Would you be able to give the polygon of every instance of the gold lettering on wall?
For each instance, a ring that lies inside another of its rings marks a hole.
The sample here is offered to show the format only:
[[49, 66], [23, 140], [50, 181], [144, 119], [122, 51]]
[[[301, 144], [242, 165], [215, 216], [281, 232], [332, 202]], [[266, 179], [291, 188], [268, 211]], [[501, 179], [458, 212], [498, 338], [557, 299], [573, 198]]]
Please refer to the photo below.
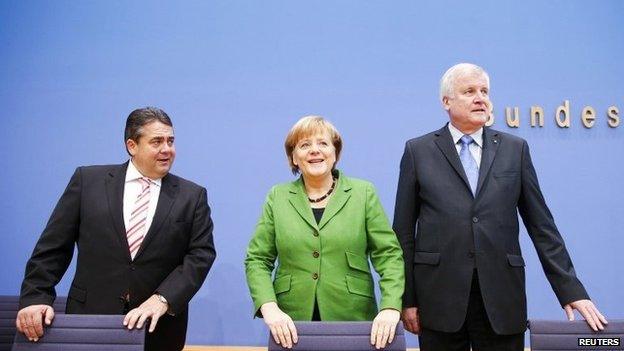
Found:
[[510, 106], [505, 108], [506, 121], [507, 125], [512, 128], [518, 128], [520, 124], [519, 112], [519, 108], [514, 106], [513, 111], [514, 113], [512, 118], [511, 114], [511, 110]]
[[538, 106], [531, 106], [530, 113], [531, 123], [531, 127], [535, 127], [536, 125], [536, 119], [539, 120], [539, 126], [542, 127], [544, 126], [544, 112], [542, 107]]
[[[557, 125], [562, 128], [569, 128], [570, 126], [570, 104], [568, 100], [565, 100], [563, 105], [559, 106], [556, 111], [555, 118]], [[563, 114], [563, 121], [561, 118], [561, 114]]]
[[582, 111], [581, 118], [583, 124], [585, 128], [592, 128], [595, 123], [595, 110], [590, 106], [585, 106]]
[[[570, 128], [572, 116], [571, 111], [571, 102], [565, 99], [562, 104], [558, 106], [554, 114], [556, 125], [560, 128]], [[580, 119], [583, 126], [587, 129], [593, 128], [602, 117], [597, 115], [596, 109], [588, 105], [583, 107], [580, 114]], [[529, 115], [527, 120], [532, 128], [537, 127], [542, 128], [546, 124], [544, 122], [546, 114], [542, 106], [536, 105], [531, 105]], [[504, 107], [505, 122], [509, 128], [519, 128], [521, 123], [520, 107]], [[606, 114], [608, 127], [617, 128], [620, 124], [619, 108], [615, 105], [607, 107]], [[486, 127], [495, 124], [493, 110], [486, 123]]]
[[617, 107], [615, 106], [610, 106], [607, 110], [608, 121], [608, 125], [612, 128], [618, 127], [620, 122], [619, 115], [619, 111]]

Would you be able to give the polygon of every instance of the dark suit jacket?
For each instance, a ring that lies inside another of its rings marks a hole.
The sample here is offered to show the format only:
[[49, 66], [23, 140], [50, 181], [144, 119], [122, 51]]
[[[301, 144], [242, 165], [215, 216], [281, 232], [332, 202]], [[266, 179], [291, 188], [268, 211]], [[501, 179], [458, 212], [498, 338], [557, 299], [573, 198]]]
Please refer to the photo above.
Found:
[[522, 333], [526, 328], [525, 265], [518, 240], [519, 228], [517, 210], [520, 213], [549, 281], [562, 305], [580, 299], [588, 298], [586, 291], [577, 278], [570, 258], [541, 192], [526, 141], [521, 138], [484, 127], [482, 155], [476, 198], [472, 193], [449, 130], [446, 125], [441, 130], [407, 141], [401, 164], [393, 226], [404, 251], [406, 281], [404, 307], [418, 306], [421, 323], [426, 328], [447, 332], [457, 332], [463, 324], [466, 314], [473, 270], [477, 270], [484, 304], [494, 331], [500, 334]]
[[127, 163], [120, 165], [78, 167], [53, 212], [27, 264], [21, 291], [20, 308], [35, 304], [52, 304], [56, 295], [54, 287], [62, 277], [71, 261], [75, 243], [78, 249], [76, 272], [68, 296], [66, 312], [78, 314], [124, 314], [124, 296], [130, 295], [129, 308], [135, 308], [157, 291], [169, 301], [170, 310], [175, 316], [166, 315], [161, 318], [154, 333], [148, 334], [146, 350], [181, 350], [185, 342], [188, 302], [201, 286], [215, 258], [215, 251], [212, 236], [213, 227], [205, 189], [170, 173], [162, 179], [160, 195], [152, 223], [133, 262], [130, 257], [123, 220], [123, 195]]

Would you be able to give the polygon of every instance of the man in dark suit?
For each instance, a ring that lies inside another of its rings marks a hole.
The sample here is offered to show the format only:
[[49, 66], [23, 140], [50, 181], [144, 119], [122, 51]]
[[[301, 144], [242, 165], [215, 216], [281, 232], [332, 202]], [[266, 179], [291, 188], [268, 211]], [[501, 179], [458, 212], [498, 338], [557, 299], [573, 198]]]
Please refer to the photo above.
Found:
[[34, 342], [43, 336], [43, 323], [50, 324], [54, 316], [52, 304], [56, 296], [55, 286], [62, 277], [71, 261], [75, 244], [78, 249], [76, 272], [68, 296], [66, 313], [83, 314], [125, 314], [124, 324], [130, 329], [143, 327], [144, 323], [149, 323], [149, 332], [146, 339], [146, 350], [181, 350], [185, 343], [188, 302], [201, 286], [215, 258], [215, 252], [212, 235], [213, 226], [205, 188], [169, 173], [175, 157], [174, 135], [171, 120], [163, 110], [149, 107], [133, 111], [127, 119], [125, 131], [125, 145], [132, 159], [121, 165], [78, 167], [53, 212], [27, 264], [21, 291], [20, 308], [16, 321], [16, 328]]
[[406, 281], [402, 316], [406, 329], [419, 335], [421, 350], [523, 350], [527, 316], [526, 309], [524, 263], [518, 239], [519, 227], [517, 215], [518, 210], [534, 244], [546, 275], [569, 319], [574, 319], [573, 309], [577, 309], [594, 330], [602, 329], [607, 322], [590, 300], [583, 286], [576, 276], [571, 260], [540, 190], [526, 140], [484, 126], [493, 108], [489, 100], [489, 77], [482, 68], [471, 64], [459, 64], [450, 68], [441, 79], [440, 98], [451, 122], [437, 131], [408, 141], [401, 161], [393, 227], [404, 251]]

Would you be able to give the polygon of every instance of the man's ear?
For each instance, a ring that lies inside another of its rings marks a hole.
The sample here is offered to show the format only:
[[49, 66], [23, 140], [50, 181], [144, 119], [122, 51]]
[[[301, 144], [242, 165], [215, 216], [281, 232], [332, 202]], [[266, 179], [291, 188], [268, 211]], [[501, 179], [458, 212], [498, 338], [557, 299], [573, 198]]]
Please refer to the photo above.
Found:
[[444, 96], [442, 100], [442, 104], [444, 109], [447, 111], [449, 111], [450, 107], [449, 101], [449, 97], [445, 96]]
[[126, 145], [128, 152], [131, 156], [134, 156], [136, 154], [137, 150], [137, 144], [134, 140], [130, 139], [129, 139], [127, 140], [126, 141]]

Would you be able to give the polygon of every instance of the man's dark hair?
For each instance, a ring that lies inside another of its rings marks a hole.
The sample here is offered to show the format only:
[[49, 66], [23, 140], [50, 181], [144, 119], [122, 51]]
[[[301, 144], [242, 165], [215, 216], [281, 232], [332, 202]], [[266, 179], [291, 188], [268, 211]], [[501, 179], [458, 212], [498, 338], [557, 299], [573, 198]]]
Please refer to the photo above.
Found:
[[142, 127], [150, 123], [157, 121], [169, 126], [173, 127], [171, 120], [167, 113], [160, 109], [155, 107], [146, 107], [132, 111], [128, 117], [126, 123], [124, 137], [124, 145], [127, 140], [131, 139], [138, 143], [139, 138], [142, 136]]

